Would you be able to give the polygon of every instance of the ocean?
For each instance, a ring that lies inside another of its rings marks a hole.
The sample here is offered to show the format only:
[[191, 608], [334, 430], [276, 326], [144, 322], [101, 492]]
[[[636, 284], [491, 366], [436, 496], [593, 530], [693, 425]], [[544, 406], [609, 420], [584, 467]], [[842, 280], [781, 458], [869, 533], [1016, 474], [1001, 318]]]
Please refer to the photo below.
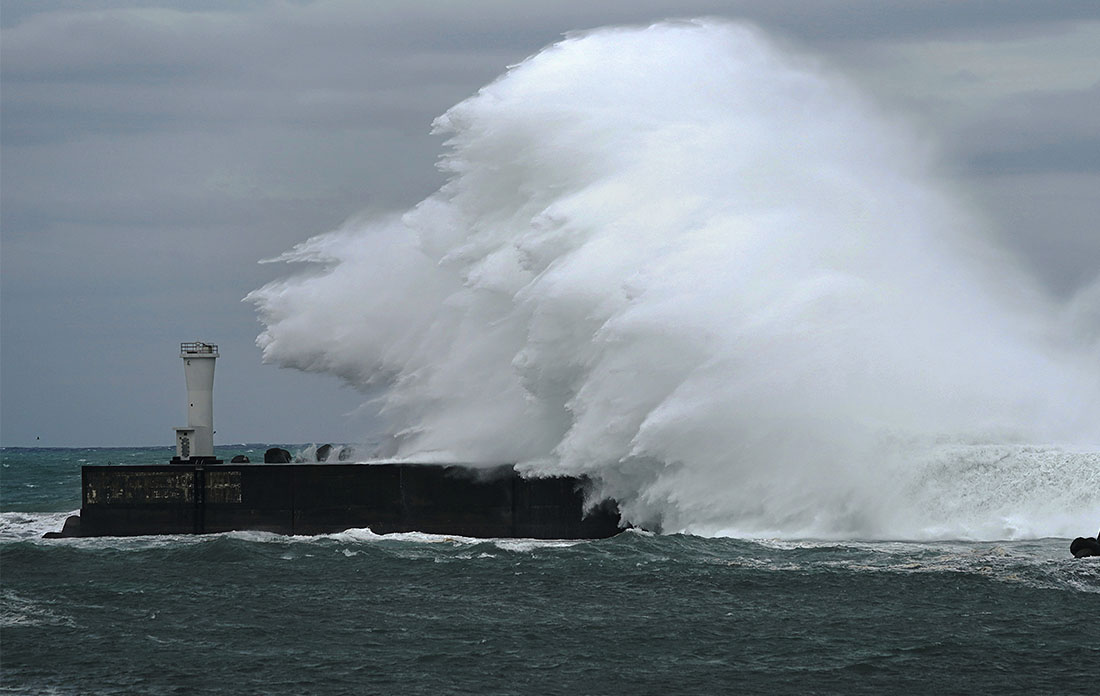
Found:
[[[417, 534], [375, 535], [365, 528], [314, 537], [289, 537], [253, 532], [192, 536], [43, 540], [78, 508], [81, 464], [160, 463], [171, 455], [169, 448], [4, 449], [0, 482], [0, 692], [16, 694], [469, 694], [1094, 693], [1100, 647], [1100, 559], [1071, 559], [1066, 537], [1002, 541], [897, 541], [717, 538], [632, 531], [599, 541], [486, 540]], [[237, 447], [256, 459], [266, 445]]]

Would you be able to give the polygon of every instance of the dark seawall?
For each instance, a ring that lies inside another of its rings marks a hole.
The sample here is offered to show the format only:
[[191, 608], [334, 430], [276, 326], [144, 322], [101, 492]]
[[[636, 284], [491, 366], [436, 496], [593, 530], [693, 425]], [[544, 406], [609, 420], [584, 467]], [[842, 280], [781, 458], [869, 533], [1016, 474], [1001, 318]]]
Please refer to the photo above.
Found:
[[366, 527], [379, 534], [411, 531], [485, 538], [508, 537], [551, 539], [608, 537], [620, 532], [618, 510], [609, 500], [585, 514], [583, 480], [573, 477], [524, 479], [509, 466], [479, 468], [456, 465], [408, 464], [317, 464], [250, 464], [115, 466], [85, 466], [82, 470], [82, 504], [79, 519], [70, 518], [60, 536], [126, 536], [156, 534], [197, 534], [244, 530], [309, 535]]

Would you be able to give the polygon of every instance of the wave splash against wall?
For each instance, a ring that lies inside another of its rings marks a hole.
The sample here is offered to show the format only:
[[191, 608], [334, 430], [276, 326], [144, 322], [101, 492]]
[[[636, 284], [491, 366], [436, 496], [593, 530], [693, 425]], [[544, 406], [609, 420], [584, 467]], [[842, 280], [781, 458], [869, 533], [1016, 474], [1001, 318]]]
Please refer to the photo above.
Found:
[[[1059, 323], [1065, 314], [981, 238], [981, 222], [939, 184], [924, 148], [847, 84], [808, 58], [778, 48], [754, 28], [712, 20], [575, 34], [520, 64], [436, 120], [435, 131], [448, 137], [441, 166], [450, 177], [441, 189], [405, 214], [359, 221], [299, 245], [279, 260], [308, 263], [310, 269], [251, 293], [266, 328], [258, 340], [267, 362], [334, 374], [380, 395], [374, 403], [392, 426], [396, 455], [490, 462], [516, 461], [530, 471], [592, 474], [635, 523], [706, 534], [896, 537], [1069, 535], [1091, 531], [1100, 515], [1100, 457], [1073, 444], [1100, 442], [1096, 328]], [[1073, 315], [1096, 317], [1094, 303]], [[1027, 446], [1058, 441], [1068, 449]]]

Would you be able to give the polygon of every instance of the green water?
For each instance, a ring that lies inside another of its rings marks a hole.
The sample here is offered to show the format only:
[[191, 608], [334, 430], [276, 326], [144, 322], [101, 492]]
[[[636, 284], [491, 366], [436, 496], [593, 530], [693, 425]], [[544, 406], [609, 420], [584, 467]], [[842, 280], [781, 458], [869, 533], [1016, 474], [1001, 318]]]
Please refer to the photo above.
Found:
[[475, 540], [413, 534], [377, 536], [364, 529], [317, 537], [286, 537], [250, 532], [205, 536], [41, 540], [41, 532], [57, 528], [78, 505], [80, 464], [158, 462], [168, 450], [7, 450], [3, 452], [0, 541], [0, 692], [36, 694], [332, 694], [1095, 693], [1100, 643], [1100, 562], [1068, 558], [1068, 538], [1007, 542], [838, 542], [717, 539], [628, 533], [601, 541]]

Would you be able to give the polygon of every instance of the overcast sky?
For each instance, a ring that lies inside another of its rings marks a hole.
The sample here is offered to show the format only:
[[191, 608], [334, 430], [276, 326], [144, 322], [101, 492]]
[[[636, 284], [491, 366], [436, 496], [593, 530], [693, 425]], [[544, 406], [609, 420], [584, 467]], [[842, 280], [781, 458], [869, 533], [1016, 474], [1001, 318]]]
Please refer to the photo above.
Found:
[[897, 118], [940, 146], [944, 174], [990, 223], [992, 234], [1056, 296], [1068, 297], [1100, 273], [1100, 4], [1091, 0], [971, 2], [959, 0], [754, 0], [723, 2], [637, 0], [264, 2], [4, 2], [0, 8], [0, 440], [4, 446], [169, 445], [186, 416], [179, 341], [206, 340], [221, 345], [215, 389], [216, 443], [361, 442], [373, 427], [368, 411], [350, 416], [363, 397], [329, 376], [301, 374], [262, 365], [254, 340], [261, 327], [244, 295], [287, 271], [257, 262], [367, 210], [407, 209], [439, 186], [440, 139], [429, 134], [431, 119], [569, 30], [701, 15], [747, 19], [850, 76]]

